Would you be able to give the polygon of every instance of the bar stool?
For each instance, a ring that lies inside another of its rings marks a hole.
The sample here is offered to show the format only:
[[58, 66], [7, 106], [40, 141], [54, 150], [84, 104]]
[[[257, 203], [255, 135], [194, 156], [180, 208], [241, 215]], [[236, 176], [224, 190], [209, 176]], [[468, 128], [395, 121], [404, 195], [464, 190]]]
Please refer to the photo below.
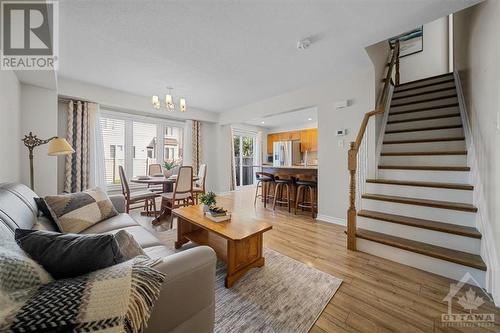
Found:
[[[317, 178], [313, 177], [309, 180], [307, 176], [301, 176], [294, 182], [297, 186], [296, 198], [295, 203], [295, 209], [294, 214], [297, 214], [297, 210], [299, 207], [302, 208], [310, 209], [313, 218], [317, 217], [316, 216], [316, 212], [317, 206], [315, 200], [317, 188]], [[307, 194], [309, 194], [309, 201], [307, 201]], [[302, 201], [300, 201], [300, 197], [302, 194]]]
[[[291, 191], [293, 186], [294, 180], [293, 178], [287, 175], [281, 176], [277, 175], [274, 180], [275, 186], [273, 205], [273, 210], [275, 210], [276, 204], [286, 204], [289, 212], [291, 211]], [[287, 190], [286, 191], [286, 198], [283, 198], [283, 189]]]
[[[271, 186], [271, 185], [274, 181], [274, 175], [269, 173], [263, 172], [256, 172], [257, 185], [255, 195], [254, 202], [254, 206], [258, 197], [261, 197], [264, 203], [264, 207], [266, 207], [267, 202], [270, 196], [269, 195], [269, 190]], [[261, 189], [261, 193], [260, 195], [258, 194], [259, 188]]]

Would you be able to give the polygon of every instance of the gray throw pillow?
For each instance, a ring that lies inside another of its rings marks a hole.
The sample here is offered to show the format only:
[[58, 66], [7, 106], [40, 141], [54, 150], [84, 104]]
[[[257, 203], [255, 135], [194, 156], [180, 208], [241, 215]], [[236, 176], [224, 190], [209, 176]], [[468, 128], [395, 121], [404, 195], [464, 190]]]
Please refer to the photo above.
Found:
[[58, 279], [74, 277], [117, 264], [127, 260], [120, 251], [118, 243], [113, 235], [107, 234], [92, 235], [66, 234], [39, 230], [15, 229], [15, 238], [20, 247], [34, 260], [44, 267], [54, 278]]

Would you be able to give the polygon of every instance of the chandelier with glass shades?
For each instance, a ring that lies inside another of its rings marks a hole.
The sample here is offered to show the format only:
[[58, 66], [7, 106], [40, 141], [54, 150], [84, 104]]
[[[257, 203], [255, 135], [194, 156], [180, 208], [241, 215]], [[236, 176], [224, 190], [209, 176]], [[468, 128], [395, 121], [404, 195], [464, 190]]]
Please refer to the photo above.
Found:
[[[169, 87], [167, 88], [168, 92], [165, 96], [165, 108], [169, 111], [175, 111], [175, 104], [173, 100], [173, 97], [172, 92], [173, 88]], [[152, 104], [155, 109], [158, 110], [161, 108], [161, 104], [160, 99], [158, 95], [153, 95], [152, 98]], [[182, 97], [179, 100], [179, 111], [182, 112], [186, 112], [187, 110], [186, 99]]]

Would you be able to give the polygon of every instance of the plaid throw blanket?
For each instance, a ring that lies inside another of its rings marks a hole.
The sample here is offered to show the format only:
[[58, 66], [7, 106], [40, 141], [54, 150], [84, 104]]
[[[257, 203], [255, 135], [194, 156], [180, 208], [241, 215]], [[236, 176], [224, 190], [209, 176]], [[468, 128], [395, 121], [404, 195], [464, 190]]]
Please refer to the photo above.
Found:
[[153, 304], [159, 296], [161, 286], [165, 276], [151, 267], [159, 261], [142, 256], [129, 261], [75, 278], [58, 280], [42, 285], [17, 309], [7, 316], [0, 326], [0, 332], [123, 332], [130, 333], [141, 332], [146, 326]]

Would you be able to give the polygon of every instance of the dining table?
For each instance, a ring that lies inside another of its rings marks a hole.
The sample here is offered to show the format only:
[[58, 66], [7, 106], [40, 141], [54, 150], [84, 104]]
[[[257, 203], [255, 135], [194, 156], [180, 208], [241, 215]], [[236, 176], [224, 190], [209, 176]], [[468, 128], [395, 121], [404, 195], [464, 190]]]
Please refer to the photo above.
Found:
[[[162, 193], [173, 192], [173, 186], [177, 180], [177, 175], [173, 175], [169, 177], [161, 176], [141, 176], [130, 178], [130, 182], [139, 184], [148, 185], [148, 187], [152, 185], [162, 185]], [[159, 223], [161, 218], [166, 216], [166, 214], [160, 210], [152, 213], [159, 213], [159, 216], [153, 220], [153, 224]], [[199, 180], [199, 176], [193, 176], [193, 182]], [[151, 213], [142, 212], [141, 215], [150, 215]]]

